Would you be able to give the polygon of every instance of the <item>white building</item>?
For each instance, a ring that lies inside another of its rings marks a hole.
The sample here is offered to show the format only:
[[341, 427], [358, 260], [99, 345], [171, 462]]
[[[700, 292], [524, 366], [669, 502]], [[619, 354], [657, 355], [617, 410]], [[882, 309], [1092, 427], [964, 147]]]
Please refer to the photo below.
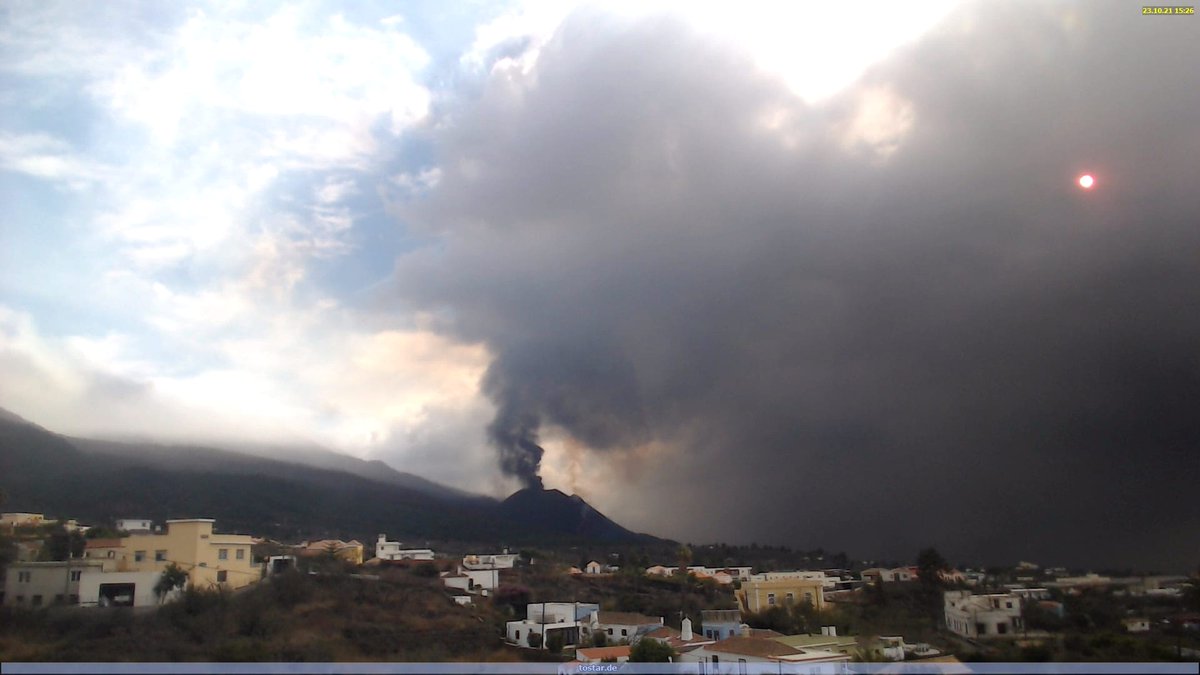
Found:
[[518, 555], [505, 552], [501, 554], [476, 554], [464, 556], [462, 563], [462, 567], [469, 570], [483, 570], [510, 569], [514, 567], [515, 561]]
[[475, 570], [459, 567], [458, 572], [442, 574], [443, 583], [449, 588], [456, 588], [471, 592], [482, 592], [486, 595], [488, 591], [496, 589], [499, 585], [499, 569], [479, 569]]
[[[160, 600], [154, 590], [162, 575], [155, 571], [105, 572], [98, 570], [87, 570], [82, 576], [80, 582], [80, 605], [87, 607], [106, 607], [110, 606], [143, 607], [159, 604]], [[176, 598], [184, 589], [177, 589], [161, 599], [162, 602], [168, 602]]]
[[1014, 635], [1024, 629], [1021, 613], [1022, 601], [1020, 596], [1010, 593], [999, 594], [973, 595], [968, 591], [947, 591], [944, 595], [945, 622], [948, 629], [964, 637], [972, 639], [987, 639]]
[[8, 606], [31, 607], [42, 607], [52, 605], [79, 605], [81, 596], [80, 581], [85, 571], [92, 570], [101, 571], [105, 562], [98, 560], [75, 559], [70, 561], [47, 562], [19, 562], [8, 565], [4, 588], [3, 604]]
[[770, 581], [800, 579], [820, 581], [824, 590], [834, 590], [838, 584], [839, 578], [827, 576], [824, 571], [815, 571], [800, 570], [796, 571], [782, 571], [766, 572], [750, 575], [748, 581]]
[[388, 541], [385, 534], [379, 534], [377, 539], [375, 556], [382, 560], [403, 560], [432, 561], [435, 557], [434, 551], [428, 548], [418, 549], [404, 549], [402, 543], [397, 541]]
[[551, 634], [558, 633], [564, 647], [576, 646], [583, 640], [589, 639], [591, 635], [591, 613], [599, 611], [599, 605], [594, 603], [559, 602], [557, 603], [530, 603], [527, 607], [527, 619], [507, 622], [505, 634], [507, 643], [521, 647], [532, 648], [531, 636], [536, 636], [535, 640], [537, 648], [544, 649]]
[[116, 522], [116, 529], [122, 531], [133, 533], [143, 533], [152, 531], [153, 524], [151, 519], [118, 519]]
[[614, 644], [624, 641], [628, 643], [638, 636], [659, 629], [664, 625], [662, 617], [651, 617], [637, 613], [602, 611], [597, 610], [589, 616], [589, 626], [593, 632], [603, 632], [607, 637], [609, 644]]

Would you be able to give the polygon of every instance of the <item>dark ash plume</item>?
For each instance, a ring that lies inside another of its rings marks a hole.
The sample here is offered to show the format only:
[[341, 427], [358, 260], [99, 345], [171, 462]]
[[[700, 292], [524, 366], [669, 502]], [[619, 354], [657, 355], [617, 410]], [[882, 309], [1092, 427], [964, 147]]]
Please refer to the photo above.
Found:
[[500, 469], [506, 474], [518, 477], [524, 488], [543, 489], [543, 483], [539, 474], [540, 462], [545, 450], [537, 444], [537, 432], [541, 421], [537, 414], [531, 413], [508, 401], [502, 401], [495, 418], [488, 427], [488, 437], [499, 452]]

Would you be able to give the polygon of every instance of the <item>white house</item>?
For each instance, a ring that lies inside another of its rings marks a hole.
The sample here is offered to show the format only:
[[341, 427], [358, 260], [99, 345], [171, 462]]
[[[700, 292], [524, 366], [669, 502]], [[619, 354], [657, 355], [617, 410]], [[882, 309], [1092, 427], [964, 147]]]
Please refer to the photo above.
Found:
[[19, 562], [8, 565], [4, 588], [3, 603], [8, 606], [39, 607], [54, 605], [79, 605], [81, 596], [80, 581], [86, 571], [94, 569], [100, 571], [105, 563], [99, 560], [76, 559], [67, 561], [51, 562]]
[[798, 570], [796, 571], [784, 571], [766, 572], [750, 575], [747, 581], [770, 581], [800, 579], [820, 581], [824, 590], [833, 590], [837, 585], [839, 578], [827, 576], [824, 571], [818, 571]]
[[[88, 570], [82, 575], [80, 583], [80, 605], [87, 607], [104, 607], [111, 606], [142, 607], [158, 605], [160, 600], [153, 590], [161, 578], [161, 573], [156, 571], [106, 572], [98, 570]], [[176, 589], [161, 600], [166, 603], [176, 598], [184, 589]]]
[[605, 566], [594, 560], [587, 563], [584, 568], [584, 572], [587, 574], [602, 574], [605, 570]]
[[432, 561], [435, 557], [434, 551], [428, 548], [418, 549], [404, 549], [402, 543], [397, 541], [388, 541], [385, 534], [379, 534], [376, 545], [376, 557], [382, 560], [403, 560]]
[[471, 592], [495, 590], [499, 585], [499, 569], [466, 569], [460, 566], [457, 572], [443, 574], [442, 578], [445, 585], [449, 588], [457, 588]]
[[500, 554], [476, 554], [464, 556], [462, 563], [463, 567], [469, 570], [483, 570], [510, 569], [514, 567], [515, 561], [518, 555], [505, 552]]
[[603, 611], [598, 610], [591, 613], [589, 620], [590, 628], [595, 632], [605, 633], [610, 644], [614, 644], [621, 641], [631, 642], [637, 636], [660, 628], [664, 625], [662, 617], [651, 617], [635, 613]]
[[673, 576], [679, 568], [669, 567], [660, 565], [656, 565], [647, 568], [644, 573], [649, 576], [665, 576], [663, 577]]
[[968, 591], [947, 591], [944, 595], [944, 605], [946, 626], [952, 631], [964, 637], [974, 639], [987, 639], [1014, 635], [1024, 628], [1021, 616], [1022, 598], [1012, 593], [977, 595], [973, 595]]
[[142, 533], [152, 531], [153, 521], [149, 519], [118, 519], [115, 524], [117, 530], [133, 533]]
[[591, 614], [599, 611], [599, 605], [594, 603], [564, 602], [555, 603], [530, 603], [527, 607], [526, 619], [506, 623], [506, 640], [509, 644], [532, 649], [531, 636], [535, 636], [536, 648], [545, 649], [547, 639], [556, 632], [561, 639], [564, 647], [572, 647], [591, 637]]

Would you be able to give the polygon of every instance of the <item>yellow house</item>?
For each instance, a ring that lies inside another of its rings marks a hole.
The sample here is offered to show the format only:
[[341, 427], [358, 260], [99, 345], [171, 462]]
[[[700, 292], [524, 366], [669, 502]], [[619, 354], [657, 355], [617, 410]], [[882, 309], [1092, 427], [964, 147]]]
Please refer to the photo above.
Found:
[[[132, 534], [121, 539], [121, 547], [114, 552], [117, 559], [116, 571], [160, 572], [173, 562], [188, 574], [190, 586], [194, 588], [222, 587], [236, 589], [258, 581], [262, 575], [262, 567], [252, 562], [251, 549], [253, 538], [247, 535], [213, 533], [214, 519], [179, 519], [166, 521], [166, 531], [161, 533]], [[107, 556], [107, 550], [96, 552]]]
[[818, 579], [784, 578], [780, 579], [757, 581], [745, 581], [736, 593], [743, 610], [749, 612], [761, 612], [773, 606], [799, 605], [807, 601], [819, 611], [824, 609], [825, 604], [822, 592], [823, 582]]
[[298, 549], [298, 554], [307, 557], [318, 557], [333, 554], [340, 558], [356, 565], [362, 565], [364, 560], [364, 545], [356, 540], [346, 542], [334, 539], [302, 543]]

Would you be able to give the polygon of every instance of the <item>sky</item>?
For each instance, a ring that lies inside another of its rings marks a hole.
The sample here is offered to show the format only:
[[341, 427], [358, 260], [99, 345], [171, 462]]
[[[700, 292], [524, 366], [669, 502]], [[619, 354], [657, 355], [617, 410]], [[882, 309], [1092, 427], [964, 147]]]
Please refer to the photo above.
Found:
[[954, 561], [1194, 569], [1200, 562], [1200, 502], [1194, 498], [1200, 436], [1200, 179], [1200, 28], [1191, 17], [1143, 17], [1132, 2], [858, 2], [853, 16], [827, 3], [304, 2], [108, 3], [16, 2], [0, 5], [0, 406], [63, 434], [223, 443], [314, 443], [495, 497], [536, 483], [578, 494], [625, 526], [684, 541], [782, 544], [902, 560], [933, 544]]

